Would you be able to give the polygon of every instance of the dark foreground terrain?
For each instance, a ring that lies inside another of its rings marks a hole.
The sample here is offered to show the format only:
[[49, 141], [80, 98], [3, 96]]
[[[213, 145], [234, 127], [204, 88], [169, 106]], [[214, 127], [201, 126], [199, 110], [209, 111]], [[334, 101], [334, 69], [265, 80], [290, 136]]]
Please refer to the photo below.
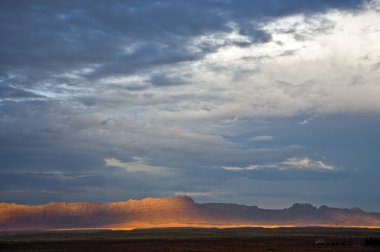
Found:
[[[184, 252], [243, 251], [281, 251], [285, 252], [310, 251], [322, 251], [326, 252], [339, 251], [380, 251], [380, 229], [321, 228], [278, 228], [274, 229], [252, 228], [215, 229], [184, 228], [180, 229], [153, 229], [126, 231], [109, 231], [105, 230], [83, 231], [61, 231], [57, 232], [0, 234], [0, 251], [24, 252], [31, 251], [57, 252], [80, 251], [86, 252], [107, 251], [117, 252], [122, 251], [136, 251]], [[320, 244], [314, 244], [318, 239]]]

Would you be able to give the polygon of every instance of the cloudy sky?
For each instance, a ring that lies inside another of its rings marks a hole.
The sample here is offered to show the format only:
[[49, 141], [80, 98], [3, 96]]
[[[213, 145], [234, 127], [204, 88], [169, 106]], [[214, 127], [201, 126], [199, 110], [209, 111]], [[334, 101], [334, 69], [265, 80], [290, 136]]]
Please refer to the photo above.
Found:
[[55, 201], [90, 201], [103, 202], [187, 194], [200, 202], [233, 202], [269, 208], [283, 208], [299, 202], [350, 208], [356, 206], [371, 211], [380, 211], [378, 198], [380, 173], [380, 5], [378, 0], [236, 0], [110, 1], [24, 1], [2, 0], [0, 4], [0, 201], [33, 204]]

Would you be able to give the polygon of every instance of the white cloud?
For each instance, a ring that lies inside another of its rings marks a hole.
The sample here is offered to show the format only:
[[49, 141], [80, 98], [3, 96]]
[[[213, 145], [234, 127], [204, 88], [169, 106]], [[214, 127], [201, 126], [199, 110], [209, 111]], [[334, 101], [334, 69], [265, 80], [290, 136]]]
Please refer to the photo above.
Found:
[[[256, 165], [250, 165], [248, 166], [243, 167], [229, 166], [225, 166], [221, 167], [225, 170], [232, 171], [241, 171], [254, 170], [258, 170], [264, 168], [264, 166]], [[265, 166], [266, 168], [269, 166]]]
[[134, 156], [133, 161], [128, 162], [124, 162], [115, 158], [105, 158], [104, 160], [106, 164], [106, 166], [126, 170], [127, 172], [134, 173], [148, 173], [155, 174], [166, 175], [169, 173], [168, 168], [167, 168], [156, 166], [149, 165], [146, 159], [139, 157], [135, 157]]
[[238, 172], [236, 171], [247, 171], [268, 169], [279, 170], [298, 170], [296, 169], [303, 170], [331, 170], [329, 171], [335, 170], [335, 167], [322, 161], [315, 160], [311, 160], [311, 159], [307, 157], [301, 158], [293, 157], [281, 162], [261, 165], [251, 165], [243, 167], [223, 166], [222, 168], [225, 170]]
[[324, 161], [318, 161], [312, 160], [306, 157], [302, 158], [298, 158], [294, 157], [290, 158], [283, 162], [279, 164], [284, 167], [283, 169], [291, 168], [302, 169], [313, 169], [330, 170], [334, 170], [333, 166], [323, 162]]
[[[227, 43], [217, 51], [209, 54], [199, 61], [172, 66], [179, 71], [185, 69], [192, 79], [193, 84], [176, 87], [156, 92], [154, 99], [166, 97], [180, 97], [184, 94], [191, 94], [192, 97], [160, 104], [144, 115], [150, 118], [177, 123], [183, 122], [227, 120], [233, 118], [274, 118], [313, 114], [317, 117], [321, 115], [339, 113], [347, 114], [366, 113], [380, 113], [380, 98], [379, 85], [380, 71], [374, 71], [374, 67], [380, 62], [380, 34], [378, 27], [380, 20], [380, 13], [373, 10], [372, 4], [369, 9], [353, 12], [335, 10], [310, 16], [298, 15], [279, 18], [262, 26], [265, 31], [271, 34], [272, 38], [271, 42], [242, 47]], [[311, 121], [308, 119], [302, 122], [304, 124]]]

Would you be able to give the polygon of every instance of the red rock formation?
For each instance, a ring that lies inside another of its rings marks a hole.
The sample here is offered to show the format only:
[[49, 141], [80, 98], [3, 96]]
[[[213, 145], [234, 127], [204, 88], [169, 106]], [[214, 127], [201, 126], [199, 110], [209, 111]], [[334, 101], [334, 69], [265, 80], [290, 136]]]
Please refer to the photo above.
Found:
[[374, 226], [380, 226], [380, 214], [367, 213], [359, 209], [345, 209], [331, 208], [324, 206], [317, 208], [309, 204], [295, 204], [290, 208], [279, 210], [273, 210], [261, 209], [255, 206], [248, 206], [232, 204], [218, 204], [214, 203], [202, 204], [195, 203], [190, 197], [183, 196], [164, 198], [148, 198], [140, 200], [129, 200], [125, 202], [99, 203], [89, 203], [85, 202], [73, 203], [51, 203], [44, 205], [19, 205], [11, 203], [0, 203], [0, 231], [26, 230], [96, 228], [127, 228], [172, 227], [204, 227], [249, 226]]

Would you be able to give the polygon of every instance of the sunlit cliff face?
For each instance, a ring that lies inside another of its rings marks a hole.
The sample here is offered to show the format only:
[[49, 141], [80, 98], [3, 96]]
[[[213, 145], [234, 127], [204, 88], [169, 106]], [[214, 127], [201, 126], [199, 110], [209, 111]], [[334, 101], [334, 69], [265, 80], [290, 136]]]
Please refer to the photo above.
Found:
[[380, 214], [370, 214], [358, 209], [337, 209], [324, 206], [317, 208], [307, 204], [294, 204], [291, 208], [280, 210], [269, 210], [261, 209], [255, 206], [247, 206], [231, 204], [219, 204], [215, 203], [203, 204], [195, 203], [189, 196], [179, 196], [167, 198], [148, 198], [140, 200], [131, 200], [124, 202], [100, 203], [51, 203], [44, 205], [21, 205], [5, 203], [0, 203], [0, 231], [21, 230], [62, 229], [92, 229], [96, 228], [121, 229], [166, 227], [222, 227], [257, 226], [269, 227], [286, 226], [373, 226], [380, 226]]
[[0, 213], [1, 227], [6, 230], [10, 226], [11, 229], [36, 229], [59, 228], [130, 228], [168, 226], [188, 226], [195, 222], [202, 223], [202, 217], [198, 207], [190, 197], [176, 197], [174, 198], [148, 198], [141, 200], [130, 200], [125, 202], [99, 203], [88, 203], [84, 202], [76, 203], [51, 203], [44, 205], [21, 205], [2, 203], [0, 205]]

